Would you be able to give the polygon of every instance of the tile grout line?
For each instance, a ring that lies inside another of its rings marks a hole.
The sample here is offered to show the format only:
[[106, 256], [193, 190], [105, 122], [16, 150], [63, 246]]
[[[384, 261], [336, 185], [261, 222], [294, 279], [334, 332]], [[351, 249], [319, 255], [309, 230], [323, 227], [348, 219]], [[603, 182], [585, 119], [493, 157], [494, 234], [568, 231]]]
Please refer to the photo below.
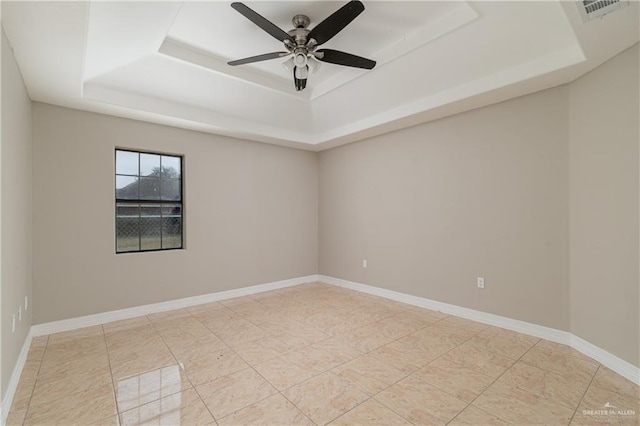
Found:
[[[154, 323], [148, 318], [148, 315], [143, 315], [133, 318], [140, 318], [144, 317], [148, 320], [150, 325], [158, 335], [169, 351], [174, 359], [176, 359], [176, 357], [168, 346], [161, 334], [157, 330]], [[118, 416], [123, 413], [130, 410], [155, 402], [161, 399], [175, 394], [183, 390], [179, 390], [169, 394], [133, 407], [131, 407], [123, 411], [118, 410]], [[167, 364], [159, 367], [153, 368], [144, 372], [156, 371], [166, 367], [173, 364]], [[191, 384], [189, 377], [185, 374], [185, 375]], [[179, 368], [179, 362], [175, 361]], [[115, 382], [115, 376], [114, 378], [112, 374], [112, 378]], [[106, 339], [106, 332], [105, 334], [105, 341]], [[145, 327], [145, 325], [139, 327]], [[125, 331], [124, 329], [119, 331]], [[129, 377], [134, 377], [132, 376], [126, 376]], [[115, 390], [115, 384], [114, 387]], [[116, 400], [117, 403], [117, 397]]]
[[[102, 332], [109, 363], [110, 372], [112, 381], [112, 385], [114, 386], [114, 394], [116, 406], [116, 410], [118, 418], [121, 413], [118, 406], [117, 397], [115, 394], [115, 385], [112, 367], [111, 366], [111, 362], [107, 343], [106, 342], [106, 334], [104, 328], [104, 324], [100, 324]], [[195, 318], [199, 322], [210, 332], [218, 338], [219, 338], [224, 345], [242, 359], [246, 362], [242, 356], [236, 352], [234, 348], [230, 346], [222, 339], [212, 330], [208, 327], [195, 315], [189, 311], [185, 309], [191, 317]], [[162, 335], [159, 331], [156, 323], [150, 320], [149, 315], [142, 315], [147, 318], [147, 319], [154, 330], [159, 336], [176, 361], [179, 363], [176, 356], [169, 346], [166, 341]], [[311, 341], [309, 344], [297, 349], [298, 350], [309, 347], [313, 347], [315, 345], [335, 337], [334, 335], [330, 335], [322, 340], [315, 342]], [[245, 318], [245, 313], [236, 311], [229, 307], [222, 304], [220, 305], [226, 308], [235, 313], [244, 319], [250, 322], [252, 322]], [[343, 363], [339, 364], [321, 372], [318, 374], [306, 380], [317, 377], [319, 375], [329, 371], [332, 369], [351, 361], [352, 360], [348, 360]], [[204, 402], [204, 401], [198, 392], [197, 393], [196, 387], [186, 373], [185, 375], [189, 381], [189, 382], [200, 398]], [[251, 364], [247, 363], [247, 365], [253, 369], [259, 375], [264, 378], [260, 373], [256, 371]], [[46, 352], [47, 344], [44, 351], [42, 357], [40, 361], [40, 366]], [[298, 411], [302, 412], [299, 408], [285, 397]], [[284, 397], [278, 389], [274, 387], [274, 389]], [[267, 332], [268, 335], [275, 337], [272, 333]], [[358, 357], [362, 356], [367, 354], [359, 353]], [[288, 388], [298, 385], [300, 383], [296, 383]], [[153, 402], [158, 400], [153, 400], [155, 401], [150, 401], [142, 405]], [[269, 381], [265, 379], [272, 387], [273, 385]], [[376, 320], [372, 322], [368, 324], [371, 324], [377, 322]], [[259, 324], [252, 323], [255, 325], [259, 327]], [[296, 350], [293, 350], [286, 353], [294, 352]], [[267, 308], [271, 308], [269, 306], [263, 305]], [[47, 337], [47, 343], [49, 339], [49, 334]], [[215, 416], [211, 413], [212, 416], [215, 420]], [[307, 416], [303, 413], [302, 413], [306, 418]], [[280, 355], [279, 356], [285, 355], [287, 353]], [[226, 375], [234, 374], [235, 372]], [[321, 348], [315, 348], [321, 350]], [[35, 386], [35, 380], [34, 382], [34, 388]], [[353, 329], [358, 328], [357, 326]]]
[[[345, 415], [366, 402], [372, 400], [380, 404], [392, 412], [408, 422], [414, 424], [410, 420], [401, 415], [391, 408], [374, 398], [377, 395], [415, 373], [414, 371], [408, 374], [383, 360], [381, 361], [370, 353], [382, 347], [395, 342], [415, 332], [426, 329], [443, 320], [449, 317], [448, 315], [402, 336], [395, 339], [390, 342], [372, 349], [365, 353], [361, 353], [355, 358], [330, 369], [326, 371], [339, 377], [338, 373], [333, 373], [332, 370], [364, 356], [370, 356], [386, 365], [399, 371], [405, 375], [387, 386], [383, 389], [370, 395], [366, 392], [360, 389], [357, 385], [352, 385], [357, 389], [368, 396], [368, 398], [330, 421], [331, 422]], [[361, 326], [369, 325], [390, 318], [396, 315], [402, 314], [400, 313]]]
[[[479, 393], [472, 401], [468, 403], [466, 407], [459, 412], [455, 417], [450, 420], [447, 424], [451, 422], [461, 414], [465, 410], [469, 407], [487, 390], [518, 363], [524, 356], [536, 346], [541, 339], [538, 339], [532, 346], [519, 357], [513, 363], [510, 367], [506, 368], [504, 372], [503, 372], [494, 380]], [[512, 423], [510, 422], [496, 415], [494, 416], [508, 423]]]
[[[151, 325], [167, 348], [176, 362], [177, 365], [180, 371], [184, 373], [184, 375], [189, 382], [192, 388], [196, 393], [216, 424], [217, 424], [216, 418], [211, 411], [196, 388], [196, 386], [191, 379], [186, 373], [186, 370], [182, 367], [182, 363], [180, 362], [175, 354], [166, 341], [166, 340], [158, 330], [155, 323], [149, 318], [149, 315], [146, 316]], [[190, 316], [194, 318], [210, 331], [201, 321], [187, 309], [185, 309], [189, 314]], [[177, 392], [165, 396], [173, 395], [179, 392], [182, 392], [182, 387]], [[164, 397], [160, 397], [158, 400], [150, 401], [148, 403], [153, 402], [160, 400]]]
[[[250, 368], [257, 374], [277, 392], [264, 398], [258, 401], [256, 401], [246, 406], [232, 412], [222, 417], [220, 420], [227, 417], [232, 415], [239, 411], [248, 407], [254, 405], [267, 399], [277, 394], [279, 394], [292, 404], [301, 414], [308, 418], [304, 412], [298, 407], [290, 401], [283, 395], [279, 389], [275, 387], [272, 383], [263, 376], [248, 362], [238, 353], [236, 352], [234, 348], [228, 345], [227, 343], [208, 327], [200, 319], [190, 312], [189, 312], [193, 317], [209, 331], [219, 339], [223, 344], [247, 364], [248, 368], [244, 369], [219, 377], [219, 378], [224, 377], [246, 370]], [[188, 379], [205, 406], [212, 416], [217, 424], [217, 419], [210, 410], [206, 403], [196, 388], [193, 384], [188, 376], [187, 377]], [[244, 318], [244, 315], [232, 310], [242, 317]], [[266, 334], [273, 337], [270, 332]], [[217, 378], [206, 383], [219, 379]], [[255, 324], [253, 324], [258, 327], [260, 325]], [[232, 309], [223, 305], [228, 309]], [[270, 359], [278, 358], [276, 357]], [[269, 361], [265, 360], [264, 362]], [[290, 351], [289, 353], [294, 351]]]
[[[331, 370], [339, 367], [360, 357], [367, 355], [367, 353], [363, 353], [358, 350], [359, 354], [356, 358], [350, 359], [346, 361], [321, 372], [298, 383], [296, 383], [286, 388], [281, 391], [272, 383], [261, 374], [239, 354], [235, 353], [242, 359], [259, 375], [268, 383], [284, 398], [304, 416], [309, 419], [312, 423], [317, 424], [316, 422], [303, 412], [301, 408], [283, 394], [283, 392], [309, 380], [311, 380], [323, 374], [328, 373], [338, 376], [336, 373], [332, 373]], [[330, 420], [330, 422], [340, 417], [365, 402], [373, 398], [365, 392], [357, 389], [368, 396], [369, 397], [346, 412], [339, 415], [335, 418]], [[303, 348], [314, 347], [314, 345], [322, 343], [335, 337], [335, 335], [329, 335], [328, 337], [320, 341], [311, 343], [303, 347]], [[299, 348], [266, 360], [264, 362], [280, 357], [292, 352], [303, 349]], [[234, 413], [257, 403], [265, 400], [273, 395], [270, 396], [240, 409], [234, 412]], [[237, 311], [233, 311], [237, 313], [244, 318], [243, 314]], [[270, 337], [276, 337], [265, 330]], [[363, 326], [378, 322], [377, 320], [370, 323]], [[324, 352], [328, 353], [320, 348], [315, 348]], [[262, 305], [269, 309], [274, 309], [264, 305]], [[262, 329], [259, 325], [254, 323], [254, 324]], [[232, 415], [233, 413], [231, 413], [224, 417]], [[378, 321], [388, 318], [386, 317]], [[356, 389], [358, 387], [354, 385]], [[354, 327], [355, 329], [359, 327]]]
[[[359, 358], [370, 356], [393, 368], [397, 368], [387, 361], [381, 360], [370, 354], [380, 348], [400, 340], [413, 333], [427, 329], [451, 317], [448, 315], [424, 326], [410, 332], [364, 353], [358, 350], [358, 355], [341, 363], [335, 365], [311, 377], [287, 387], [281, 391], [272, 384], [251, 364], [246, 361], [236, 350], [236, 349], [228, 344], [193, 313], [187, 309], [188, 314], [187, 318], [195, 318], [203, 327], [220, 340], [223, 345], [247, 364], [247, 367], [219, 377], [228, 376], [250, 368], [275, 389], [275, 393], [223, 416], [228, 417], [239, 411], [263, 401], [277, 394], [281, 395], [288, 402], [307, 419], [314, 423], [301, 409], [284, 395], [283, 392], [326, 373], [341, 377], [334, 370], [350, 362]], [[404, 376], [377, 392], [370, 395], [363, 391], [360, 391], [368, 397], [362, 401], [330, 421], [334, 421], [352, 411], [361, 405], [373, 399], [375, 402], [379, 403], [400, 417], [405, 418], [394, 410], [381, 403], [377, 400], [374, 397], [400, 382], [424, 369], [430, 364], [445, 356], [452, 351], [458, 348], [494, 327], [488, 326], [487, 329], [481, 331], [471, 336], [457, 345], [433, 358], [419, 368], [409, 373], [398, 369]], [[534, 365], [522, 360], [531, 350], [547, 340], [543, 339], [538, 339], [507, 368], [501, 373], [450, 420], [446, 424], [452, 422], [457, 418], [490, 388], [519, 363], [522, 362], [527, 365], [531, 365], [544, 371], [554, 373], [558, 375], [562, 374], [551, 370]], [[317, 341], [309, 340], [310, 343], [288, 352], [283, 353], [256, 364], [268, 361], [305, 348], [312, 348], [317, 349], [329, 355], [333, 355], [330, 350], [315, 346], [321, 344], [338, 336], [360, 328], [381, 322], [402, 314], [412, 312], [413, 309], [404, 308], [400, 312], [387, 316], [378, 319], [356, 327], [338, 334], [332, 334], [327, 337]], [[322, 302], [320, 307], [326, 310], [330, 309], [330, 306], [324, 306], [325, 300], [314, 301], [313, 299], [301, 298], [292, 298], [288, 303], [280, 306], [269, 306], [261, 302], [264, 299], [253, 299], [247, 303], [256, 302], [269, 311], [277, 311], [284, 306], [295, 306], [303, 309], [315, 306], [314, 303], [318, 303]], [[254, 322], [259, 316], [259, 312], [251, 309], [242, 311], [242, 304], [236, 305], [236, 309], [241, 308], [237, 311], [230, 307], [220, 304], [224, 308], [228, 310], [232, 313], [254, 325], [262, 330], [266, 333], [266, 337], [278, 338], [278, 336], [262, 328], [260, 324]], [[50, 335], [47, 335], [44, 349], [40, 358], [23, 419], [24, 424], [28, 415], [34, 393], [43, 364], [46, 355], [50, 349]], [[120, 421], [120, 411], [117, 398], [115, 383], [106, 336], [104, 324], [101, 324], [101, 328], [108, 359], [116, 407], [117, 416], [117, 420]], [[599, 363], [594, 372], [569, 420], [569, 424], [573, 421], [587, 393], [594, 386], [594, 380], [597, 374], [603, 366]], [[149, 315], [140, 315], [146, 317], [152, 326], [153, 330], [156, 332], [171, 354], [174, 360], [180, 364], [175, 354], [160, 331], [159, 325], [149, 319]], [[216, 423], [216, 418], [211, 412], [200, 394], [197, 390], [195, 385], [183, 369], [181, 369], [187, 380], [209, 412]], [[428, 385], [445, 393], [459, 399], [458, 397], [424, 380]], [[568, 353], [571, 359], [581, 358], [572, 353]], [[486, 410], [474, 406], [474, 408], [489, 414]], [[516, 389], [526, 390], [525, 388], [513, 385]], [[532, 394], [546, 399], [546, 397], [537, 393]], [[156, 401], [164, 397], [140, 405], [137, 407]], [[255, 341], [261, 338], [259, 338], [246, 341], [250, 343]], [[359, 386], [349, 383], [355, 388], [360, 390]], [[172, 395], [178, 392], [182, 392], [182, 388], [176, 392], [169, 394]], [[345, 347], [352, 346], [344, 342]], [[430, 311], [434, 311], [427, 308], [421, 308]], [[367, 309], [366, 306], [358, 309]], [[107, 420], [110, 416], [104, 418]], [[458, 365], [464, 365], [460, 364], [453, 362]], [[219, 379], [216, 378], [211, 381]]]
[[[550, 370], [530, 364], [525, 361], [522, 361], [522, 359], [527, 353], [535, 347], [542, 341], [547, 341], [539, 337], [534, 344], [526, 351], [509, 367], [502, 373], [482, 391], [471, 402], [452, 419], [451, 418], [450, 422], [454, 420], [459, 414], [467, 408], [491, 386], [501, 378], [505, 374], [514, 367], [517, 363], [521, 361], [525, 364], [544, 371], [550, 373], [561, 376], [561, 374], [554, 371]], [[528, 392], [535, 396], [547, 399], [545, 396], [535, 393], [528, 391], [528, 390], [518, 386], [512, 386], [518, 389]], [[446, 393], [457, 398], [456, 396], [445, 390], [439, 388], [435, 385], [431, 385]], [[429, 362], [427, 365], [436, 360], [446, 354], [442, 354], [442, 355], [435, 359]], [[570, 353], [567, 355], [573, 358], [579, 358]], [[473, 337], [465, 341], [461, 345], [473, 339]], [[566, 405], [560, 404], [567, 408], [572, 408]], [[600, 368], [601, 364], [599, 364], [596, 372]], [[587, 390], [591, 383], [591, 380], [587, 387]], [[574, 411], [575, 416], [575, 411], [579, 406], [579, 402], [578, 405]], [[586, 393], [586, 389], [583, 395], [583, 398]], [[475, 408], [479, 409], [481, 408], [473, 406]], [[478, 373], [482, 374], [486, 376], [485, 374], [478, 372]], [[595, 372], [592, 378], [595, 377]], [[453, 363], [458, 365], [457, 363], [453, 362]], [[485, 331], [478, 334], [484, 333]], [[483, 411], [487, 411], [481, 409]]]
[[113, 370], [112, 369], [110, 356], [107, 342], [106, 335], [104, 328], [104, 323], [99, 326], [101, 327], [103, 339], [105, 346], [111, 379], [114, 399], [116, 410], [116, 415], [118, 420], [118, 424], [120, 424], [120, 411], [118, 405], [118, 400], [116, 391], [116, 387], [115, 378], [113, 374]]
[[[370, 353], [382, 347], [397, 341], [415, 332], [426, 329], [443, 320], [449, 317], [447, 314], [446, 316], [435, 321], [427, 325], [395, 339], [383, 345], [377, 347], [367, 352], [363, 353], [356, 348], [360, 353], [357, 357], [336, 366], [317, 375], [312, 377], [313, 378], [325, 373], [326, 372], [339, 376], [337, 373], [333, 373], [332, 370], [364, 356], [370, 356], [386, 365], [396, 369], [405, 375], [381, 390], [371, 395], [354, 385], [353, 386], [361, 392], [367, 395], [368, 398], [330, 421], [331, 422], [345, 415], [364, 403], [368, 401], [372, 400], [380, 404], [401, 418], [413, 424], [410, 420], [401, 415], [391, 408], [382, 403], [376, 399], [374, 397], [390, 387], [405, 379], [416, 372], [407, 373], [391, 365], [383, 360], [379, 360]], [[399, 313], [388, 317], [386, 317], [376, 321], [359, 326], [345, 332], [347, 333], [358, 328], [373, 324], [400, 314]], [[287, 388], [288, 389], [304, 382], [304, 381]], [[357, 308], [361, 310], [365, 308]], [[335, 337], [334, 335], [328, 339]]]
[[[152, 321], [146, 316], [152, 326], [162, 340], [163, 342], [172, 354], [173, 358], [177, 360], [176, 356], [175, 355], [160, 332], [159, 333], [158, 328], [155, 322]], [[217, 336], [219, 339], [219, 336], [218, 336], [203, 323], [202, 322], [202, 321], [193, 314], [191, 312], [187, 311], [191, 317], [193, 317], [201, 323], [206, 328], [213, 334]], [[332, 335], [328, 337], [327, 338], [320, 341], [311, 343], [304, 347], [308, 347], [313, 346], [322, 342], [330, 339], [334, 337], [336, 337]], [[339, 366], [351, 361], [352, 360], [349, 360], [337, 365], [332, 367], [329, 369], [325, 370], [322, 372], [318, 374], [318, 375], [328, 372], [332, 369], [339, 367]], [[221, 339], [222, 342], [237, 355], [242, 359], [245, 360], [231, 347], [230, 347]], [[105, 347], [106, 345], [106, 333], [104, 333], [104, 327], [102, 326], [101, 325], [103, 333], [103, 337], [105, 340]], [[254, 371], [262, 377], [262, 375], [255, 370], [251, 364], [247, 363], [247, 365], [251, 367]], [[434, 322], [423, 328], [425, 328], [434, 324], [439, 321], [440, 321], [445, 318], [443, 318], [439, 320]], [[364, 356], [369, 354], [367, 353], [361, 353], [357, 356], [359, 357]], [[191, 382], [190, 378], [187, 376], [187, 378], [191, 384], [194, 389], [195, 389], [195, 385]], [[244, 317], [245, 316], [241, 313], [236, 311], [233, 311], [237, 313], [242, 317]], [[296, 405], [292, 403], [293, 406], [300, 411], [300, 410]], [[276, 387], [276, 391], [282, 395], [283, 394], [279, 391], [278, 391]], [[112, 374], [112, 384], [114, 379]], [[111, 368], [111, 364], [110, 366], [110, 369], [111, 373], [112, 373]], [[107, 355], [108, 353], [108, 346], [107, 348]], [[120, 411], [118, 408], [118, 413], [120, 413]], [[375, 321], [371, 323], [370, 324], [377, 322]], [[292, 387], [298, 384], [294, 384]], [[405, 336], [401, 336], [400, 338], [404, 337]], [[212, 415], [214, 418], [215, 420], [215, 416]], [[231, 309], [227, 307], [225, 307], [228, 309]], [[317, 377], [317, 375], [312, 377]], [[116, 405], [117, 403], [117, 398], [116, 400]], [[372, 398], [370, 397], [367, 400]], [[154, 401], [150, 401], [148, 402], [152, 402]], [[271, 335], [270, 333], [267, 334]], [[321, 348], [316, 348], [319, 349]], [[234, 373], [229, 373], [232, 374]], [[199, 393], [198, 394], [200, 397]]]
[[590, 381], [578, 403], [570, 419], [568, 424], [570, 425], [574, 418], [579, 408], [590, 388], [595, 378], [595, 377], [602, 366], [603, 365], [599, 363], [597, 368], [592, 377]]
[[[563, 374], [558, 371], [549, 369], [530, 363], [525, 360], [521, 361], [526, 365], [538, 369], [542, 370], [548, 373], [565, 378]], [[579, 405], [591, 384], [596, 374], [602, 366], [602, 364], [596, 361], [597, 363], [597, 367], [594, 372], [588, 384], [585, 389], [583, 396], [578, 403], [574, 412], [574, 416]], [[572, 359], [576, 359], [580, 360], [581, 358], [577, 356], [570, 352], [571, 353], [565, 354]], [[547, 341], [546, 339], [540, 338], [538, 340], [531, 349], [532, 349], [536, 346], [542, 342]], [[531, 392], [532, 394], [543, 398], [548, 399], [547, 397]], [[517, 386], [516, 386], [514, 386], [518, 389], [526, 391], [528, 390]], [[563, 346], [568, 346], [571, 351], [575, 350], [567, 345], [557, 343]], [[558, 404], [562, 405], [567, 408], [571, 408], [570, 406], [560, 403]]]
[[[38, 369], [36, 373], [29, 397], [25, 411], [24, 417], [22, 421], [22, 426], [25, 423], [30, 409], [31, 407], [31, 403], [37, 382], [45, 355], [47, 350], [49, 346], [49, 339], [50, 335], [47, 336], [45, 347], [39, 361]], [[11, 412], [11, 406], [9, 410]], [[28, 359], [28, 354], [27, 357]]]
[[310, 420], [309, 421], [315, 425], [319, 426], [318, 423], [317, 423], [312, 419], [293, 402], [288, 398], [280, 391], [278, 389], [278, 393], [297, 410], [306, 418]]
[[[380, 391], [371, 396], [371, 398], [410, 423], [414, 423], [399, 413], [398, 413], [393, 409], [382, 402], [374, 398], [376, 396], [405, 379], [413, 375], [417, 372], [423, 369], [428, 365], [469, 341], [485, 331], [483, 331], [475, 335], [471, 336], [459, 344], [437, 356], [421, 367], [407, 374], [402, 378], [396, 381]], [[444, 393], [457, 399], [461, 399], [455, 395], [423, 380], [428, 385]], [[447, 316], [422, 329], [423, 330], [430, 327], [432, 325], [444, 320], [451, 316]], [[446, 423], [450, 422], [469, 406], [467, 405], [453, 418]], [[383, 360], [379, 360], [390, 366], [396, 368]]]
[[[192, 316], [210, 332], [219, 339], [225, 346], [246, 363], [248, 367], [219, 377], [205, 383], [209, 383], [223, 377], [226, 377], [239, 372], [251, 369], [268, 383], [276, 392], [273, 394], [252, 403], [239, 409], [227, 414], [219, 419], [212, 413], [206, 403], [189, 377], [187, 377], [196, 392], [211, 415], [217, 423], [217, 421], [232, 415], [241, 410], [263, 401], [277, 394], [279, 394], [289, 401], [301, 414], [308, 418], [297, 406], [290, 401], [268, 380], [263, 376], [248, 362], [219, 336], [195, 315], [189, 312]], [[222, 304], [220, 304], [250, 322], [252, 321], [245, 318], [243, 314], [236, 311]], [[270, 336], [275, 337], [270, 333], [266, 333]], [[254, 323], [253, 323], [251, 323], [258, 327], [260, 326]], [[177, 360], [170, 348], [169, 349]], [[294, 352], [292, 350], [286, 353]], [[285, 355], [286, 354], [278, 355], [280, 356]], [[267, 359], [263, 362], [269, 361]], [[204, 382], [199, 385], [205, 384]], [[277, 358], [277, 356], [271, 359]]]
[[[436, 357], [428, 361], [427, 363], [408, 374], [405, 378], [411, 375], [424, 368], [431, 363], [439, 359], [453, 350], [466, 343], [476, 337], [478, 335], [473, 335], [457, 345], [436, 356]], [[405, 337], [418, 331], [420, 331], [430, 327], [435, 324], [447, 318], [443, 318], [427, 326], [408, 334], [397, 339], [391, 342], [376, 348], [371, 351], [366, 354], [368, 354], [376, 350], [395, 342], [400, 340]], [[396, 368], [396, 367], [383, 360], [379, 360], [382, 362], [392, 367]], [[373, 354], [372, 356], [377, 359]], [[398, 382], [396, 381], [394, 384]]]

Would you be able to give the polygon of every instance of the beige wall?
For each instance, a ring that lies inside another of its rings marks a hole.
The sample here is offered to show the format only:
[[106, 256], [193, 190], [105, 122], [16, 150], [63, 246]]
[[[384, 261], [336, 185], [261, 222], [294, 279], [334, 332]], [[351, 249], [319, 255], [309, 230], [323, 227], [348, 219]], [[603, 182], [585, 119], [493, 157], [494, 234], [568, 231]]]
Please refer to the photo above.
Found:
[[[568, 331], [568, 132], [567, 87], [559, 87], [320, 153], [320, 251], [320, 273]], [[477, 276], [486, 278], [486, 288], [481, 290], [476, 287]], [[362, 259], [368, 259], [368, 269], [362, 268]]]
[[[34, 103], [34, 262], [35, 324], [226, 290], [317, 273], [317, 157], [315, 153], [217, 136], [42, 104]], [[114, 250], [114, 147], [120, 147], [180, 154], [185, 155], [185, 220], [186, 250], [115, 255]]]
[[574, 334], [636, 365], [640, 365], [639, 258], [639, 126], [639, 44], [631, 48], [572, 83], [570, 89], [570, 295], [571, 330]]
[[[41, 104], [33, 104], [33, 273], [35, 324], [318, 273], [333, 276], [570, 331], [638, 366], [638, 235], [638, 97], [638, 45], [571, 84], [316, 154]], [[114, 255], [113, 153], [115, 146], [185, 155], [186, 251]], [[3, 107], [2, 152], [2, 276], [3, 316], [18, 306], [5, 308], [5, 293], [13, 291], [5, 279], [5, 256], [9, 236], [30, 231], [25, 214], [11, 222], [7, 201], [28, 211], [24, 194], [28, 193], [29, 103], [22, 85], [5, 96], [4, 79], [18, 77], [17, 68], [7, 71], [3, 44], [3, 102], [17, 96], [24, 108], [11, 107], [12, 126], [5, 126], [7, 108]], [[5, 351], [7, 320], [2, 320], [2, 392], [21, 342]], [[5, 150], [8, 132], [13, 132], [25, 141]], [[6, 182], [24, 186], [24, 192], [5, 191]], [[476, 276], [486, 277], [486, 289], [476, 289]], [[26, 277], [29, 271], [11, 262], [11, 269]]]
[[[31, 306], [27, 312], [23, 311], [22, 320], [18, 322], [18, 309], [21, 304], [24, 310], [24, 299], [27, 295], [31, 301], [32, 287], [32, 265], [31, 261], [32, 223], [31, 219], [32, 195], [32, 118], [31, 103], [7, 38], [2, 30], [1, 63], [2, 71], [1, 160], [1, 265], [1, 325], [2, 329], [1, 352], [2, 356], [1, 375], [1, 393], [4, 398], [12, 372], [31, 325]], [[16, 314], [16, 330], [14, 334], [12, 330], [12, 314]]]
[[[320, 153], [319, 273], [350, 280], [569, 331], [638, 367], [640, 363], [640, 239], [639, 52], [638, 44], [567, 85]], [[486, 277], [486, 289], [475, 289], [476, 276]], [[368, 269], [362, 268], [362, 259], [368, 259]]]

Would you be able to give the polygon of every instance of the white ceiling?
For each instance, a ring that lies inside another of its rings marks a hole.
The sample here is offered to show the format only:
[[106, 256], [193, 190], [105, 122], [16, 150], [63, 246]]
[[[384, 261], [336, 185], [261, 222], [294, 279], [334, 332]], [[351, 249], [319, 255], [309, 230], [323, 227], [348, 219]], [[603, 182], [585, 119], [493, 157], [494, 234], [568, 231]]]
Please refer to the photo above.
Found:
[[[630, 1], [630, 6], [588, 23], [582, 23], [576, 2], [540, 1], [467, 2], [463, 1], [364, 1], [365, 11], [323, 47], [340, 50], [377, 60], [377, 67], [370, 71], [325, 64], [309, 78], [306, 91], [296, 93], [290, 74], [281, 67], [282, 59], [235, 67], [225, 65], [228, 60], [283, 50], [282, 45], [229, 6], [229, 2], [2, 2], [2, 21], [32, 100], [253, 140], [319, 150], [562, 84], [574, 79], [639, 41], [640, 15], [638, 1]], [[291, 17], [300, 12], [309, 16], [313, 27], [347, 2], [303, 1], [288, 2], [250, 1], [244, 3], [286, 31], [292, 28]]]

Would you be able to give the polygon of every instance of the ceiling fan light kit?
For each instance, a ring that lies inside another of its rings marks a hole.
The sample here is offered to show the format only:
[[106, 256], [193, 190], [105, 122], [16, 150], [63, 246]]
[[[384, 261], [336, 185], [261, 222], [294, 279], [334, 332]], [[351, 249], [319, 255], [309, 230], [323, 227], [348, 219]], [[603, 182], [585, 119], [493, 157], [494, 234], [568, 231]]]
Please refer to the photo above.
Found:
[[366, 69], [372, 69], [377, 65], [375, 61], [348, 53], [330, 49], [317, 49], [317, 47], [327, 42], [342, 30], [364, 10], [364, 5], [359, 0], [353, 0], [346, 4], [316, 26], [312, 30], [306, 29], [311, 22], [308, 16], [300, 14], [295, 15], [292, 19], [293, 29], [286, 32], [241, 2], [233, 2], [230, 6], [273, 37], [283, 43], [287, 51], [268, 53], [228, 62], [228, 65], [234, 66], [291, 56], [293, 56], [282, 64], [285, 69], [293, 74], [295, 88], [298, 92], [305, 89], [309, 71], [316, 72], [320, 65], [319, 61], [344, 66]]

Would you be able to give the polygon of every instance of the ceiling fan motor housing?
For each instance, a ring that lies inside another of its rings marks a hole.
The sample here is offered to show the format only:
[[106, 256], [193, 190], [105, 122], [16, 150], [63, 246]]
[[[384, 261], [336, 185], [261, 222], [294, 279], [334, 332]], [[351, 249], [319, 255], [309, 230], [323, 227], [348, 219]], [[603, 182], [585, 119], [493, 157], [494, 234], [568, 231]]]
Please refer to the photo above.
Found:
[[[295, 28], [287, 32], [295, 41], [295, 45], [298, 47], [305, 46], [307, 43], [307, 37], [310, 31], [305, 28]], [[285, 46], [290, 46], [290, 44], [285, 43]], [[300, 16], [302, 15], [297, 15]]]

